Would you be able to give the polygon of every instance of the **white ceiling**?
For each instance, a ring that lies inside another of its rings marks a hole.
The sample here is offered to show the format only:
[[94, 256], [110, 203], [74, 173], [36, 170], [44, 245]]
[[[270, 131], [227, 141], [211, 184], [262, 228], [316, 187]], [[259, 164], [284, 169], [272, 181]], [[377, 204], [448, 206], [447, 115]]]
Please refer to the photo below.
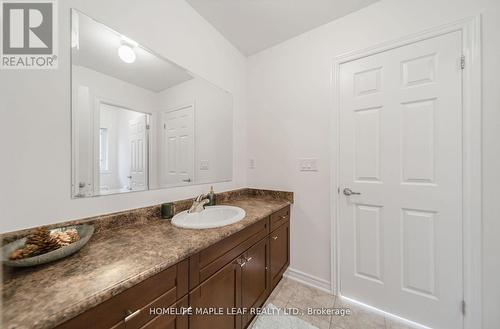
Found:
[[136, 55], [136, 62], [128, 64], [122, 61], [118, 55], [118, 50], [124, 37], [106, 26], [81, 13], [73, 14], [73, 23], [74, 27], [79, 26], [72, 33], [72, 38], [78, 38], [78, 46], [73, 45], [73, 53], [72, 60], [74, 65], [79, 65], [149, 90], [154, 92], [158, 92], [193, 78], [187, 71], [171, 62], [159, 57], [145, 49], [139, 46], [133, 48]]
[[218, 30], [245, 55], [251, 55], [305, 32], [374, 3], [379, 0], [187, 0], [187, 2]]

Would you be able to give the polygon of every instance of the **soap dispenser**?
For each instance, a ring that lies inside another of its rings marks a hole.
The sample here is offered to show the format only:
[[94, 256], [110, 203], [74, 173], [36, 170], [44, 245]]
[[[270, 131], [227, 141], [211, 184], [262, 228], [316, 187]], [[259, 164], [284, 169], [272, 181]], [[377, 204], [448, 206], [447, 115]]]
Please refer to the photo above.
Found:
[[215, 206], [216, 204], [216, 196], [213, 189], [213, 186], [211, 186], [208, 195], [208, 199], [209, 201], [208, 206]]

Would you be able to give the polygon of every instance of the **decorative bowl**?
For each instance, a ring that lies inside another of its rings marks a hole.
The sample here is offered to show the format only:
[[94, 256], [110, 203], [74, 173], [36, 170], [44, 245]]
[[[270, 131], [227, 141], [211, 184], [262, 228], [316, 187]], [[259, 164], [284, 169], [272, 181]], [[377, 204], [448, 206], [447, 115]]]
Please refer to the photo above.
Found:
[[59, 231], [65, 231], [69, 229], [76, 229], [80, 237], [79, 240], [70, 244], [44, 254], [16, 260], [10, 260], [9, 257], [14, 250], [24, 247], [27, 237], [23, 238], [10, 243], [1, 248], [2, 261], [4, 265], [15, 267], [27, 267], [39, 265], [54, 261], [71, 255], [79, 250], [88, 242], [94, 231], [94, 227], [91, 225], [77, 225], [75, 226], [70, 226], [61, 228], [51, 229], [50, 232]]

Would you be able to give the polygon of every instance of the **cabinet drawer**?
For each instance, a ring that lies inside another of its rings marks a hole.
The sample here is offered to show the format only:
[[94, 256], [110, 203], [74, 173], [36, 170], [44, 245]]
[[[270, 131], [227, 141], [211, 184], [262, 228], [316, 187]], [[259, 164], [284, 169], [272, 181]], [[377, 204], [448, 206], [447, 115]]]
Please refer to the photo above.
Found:
[[[152, 320], [142, 327], [140, 329], [188, 329], [188, 315], [178, 314], [163, 314], [157, 316]], [[187, 295], [175, 304], [168, 307], [171, 309], [176, 309], [180, 313], [188, 308], [188, 297]]]
[[273, 231], [286, 222], [290, 220], [290, 206], [288, 206], [274, 213], [270, 216], [270, 231]]
[[278, 228], [270, 234], [270, 254], [271, 276], [272, 287], [274, 288], [281, 278], [289, 263], [289, 222], [287, 222]]
[[[188, 270], [188, 261], [185, 260], [161, 272], [126, 290], [97, 306], [58, 326], [57, 329], [80, 329], [93, 328], [97, 329], [120, 328], [137, 328], [151, 320], [153, 316], [149, 316], [149, 306], [166, 307], [173, 304], [179, 298], [187, 294], [188, 286], [187, 282]], [[130, 320], [126, 322], [124, 321], [127, 316], [136, 312], [136, 316], [129, 318]]]
[[266, 218], [244, 229], [190, 257], [190, 276], [189, 287], [192, 289], [215, 273], [227, 264], [232, 261], [242, 253], [267, 235], [269, 231], [269, 219]]

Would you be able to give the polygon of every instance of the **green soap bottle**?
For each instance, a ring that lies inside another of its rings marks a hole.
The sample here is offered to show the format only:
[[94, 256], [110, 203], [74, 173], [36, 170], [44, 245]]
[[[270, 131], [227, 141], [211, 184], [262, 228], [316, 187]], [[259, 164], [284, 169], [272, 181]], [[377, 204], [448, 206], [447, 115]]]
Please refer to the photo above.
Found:
[[209, 201], [208, 206], [215, 206], [216, 204], [216, 196], [213, 189], [213, 186], [211, 186], [208, 196]]

